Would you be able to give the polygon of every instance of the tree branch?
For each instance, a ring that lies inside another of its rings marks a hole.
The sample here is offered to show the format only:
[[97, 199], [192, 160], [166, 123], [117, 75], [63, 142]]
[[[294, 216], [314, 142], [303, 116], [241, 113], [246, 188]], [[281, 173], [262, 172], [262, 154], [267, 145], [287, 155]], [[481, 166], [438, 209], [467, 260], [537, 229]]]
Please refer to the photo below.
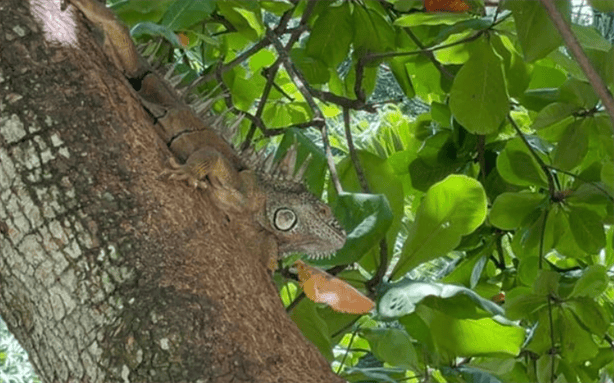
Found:
[[550, 18], [564, 40], [567, 47], [572, 55], [578, 63], [592, 86], [600, 98], [611, 119], [614, 130], [614, 99], [601, 78], [593, 67], [571, 29], [555, 6], [554, 0], [540, 0], [547, 12]]

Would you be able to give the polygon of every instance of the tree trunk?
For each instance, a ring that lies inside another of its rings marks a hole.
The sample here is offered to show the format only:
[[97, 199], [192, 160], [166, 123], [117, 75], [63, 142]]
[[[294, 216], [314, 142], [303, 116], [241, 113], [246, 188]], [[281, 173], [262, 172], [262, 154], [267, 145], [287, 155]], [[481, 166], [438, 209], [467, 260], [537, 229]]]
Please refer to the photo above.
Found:
[[105, 56], [78, 15], [70, 10], [61, 13], [59, 0], [0, 0], [0, 314], [27, 352], [36, 371], [44, 382], [72, 381], [103, 382], [119, 381], [154, 382], [334, 382], [342, 380], [332, 373], [327, 362], [303, 336], [284, 312], [275, 288], [260, 259], [265, 234], [247, 217], [227, 215], [218, 210], [205, 192], [159, 178], [171, 153], [157, 136], [133, 89]]

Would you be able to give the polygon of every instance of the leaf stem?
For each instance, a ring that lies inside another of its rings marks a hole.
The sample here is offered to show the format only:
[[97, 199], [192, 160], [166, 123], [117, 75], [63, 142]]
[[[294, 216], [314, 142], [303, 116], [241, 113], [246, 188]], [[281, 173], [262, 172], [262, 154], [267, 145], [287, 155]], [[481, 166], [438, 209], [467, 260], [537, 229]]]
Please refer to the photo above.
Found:
[[525, 136], [519, 128], [517, 124], [510, 114], [507, 115], [508, 119], [513, 127], [521, 138], [524, 143], [527, 147], [531, 154], [537, 162], [542, 170], [545, 174], [547, 178], [548, 182], [548, 186], [550, 199], [554, 197], [555, 190], [555, 186], [554, 179], [548, 167], [542, 159], [538, 155], [533, 148], [529, 143]]

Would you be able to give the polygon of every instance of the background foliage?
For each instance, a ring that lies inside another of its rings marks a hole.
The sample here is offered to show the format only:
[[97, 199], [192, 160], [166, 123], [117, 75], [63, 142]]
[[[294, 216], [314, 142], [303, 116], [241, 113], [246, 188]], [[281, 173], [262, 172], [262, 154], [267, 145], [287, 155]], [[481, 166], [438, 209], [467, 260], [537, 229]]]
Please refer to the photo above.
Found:
[[[422, 1], [175, 1], [116, 1], [110, 4], [156, 63], [174, 65], [198, 94], [225, 93], [215, 109], [247, 116], [232, 141], [276, 148], [280, 156], [294, 140], [300, 143], [299, 159], [313, 155], [305, 182], [311, 190], [329, 201], [349, 234], [346, 246], [333, 257], [309, 263], [325, 268], [377, 300], [377, 312], [363, 317], [338, 313], [303, 298], [288, 260], [275, 275], [281, 298], [298, 326], [331, 362], [332, 368], [350, 382], [454, 381], [481, 382], [572, 382], [611, 381], [614, 374], [614, 248], [614, 148], [612, 120], [579, 66], [562, 47], [563, 41], [539, 1], [468, 2], [472, 10], [460, 13], [426, 13]], [[575, 9], [575, 18], [592, 16], [600, 31], [584, 22], [571, 28], [591, 62], [611, 92], [614, 86], [613, 37], [611, 19], [598, 12], [614, 12], [614, 2], [595, 1], [582, 13]], [[557, 8], [568, 20], [573, 12], [569, 1], [558, 1]]]

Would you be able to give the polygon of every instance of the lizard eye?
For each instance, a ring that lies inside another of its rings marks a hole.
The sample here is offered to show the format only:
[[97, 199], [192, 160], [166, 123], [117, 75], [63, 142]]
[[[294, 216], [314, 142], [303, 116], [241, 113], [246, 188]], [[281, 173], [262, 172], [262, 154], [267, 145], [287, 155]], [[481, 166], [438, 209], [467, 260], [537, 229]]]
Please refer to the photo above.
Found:
[[295, 227], [297, 222], [297, 218], [294, 212], [289, 209], [283, 208], [277, 210], [274, 215], [274, 223], [275, 229], [282, 231], [288, 231]]

